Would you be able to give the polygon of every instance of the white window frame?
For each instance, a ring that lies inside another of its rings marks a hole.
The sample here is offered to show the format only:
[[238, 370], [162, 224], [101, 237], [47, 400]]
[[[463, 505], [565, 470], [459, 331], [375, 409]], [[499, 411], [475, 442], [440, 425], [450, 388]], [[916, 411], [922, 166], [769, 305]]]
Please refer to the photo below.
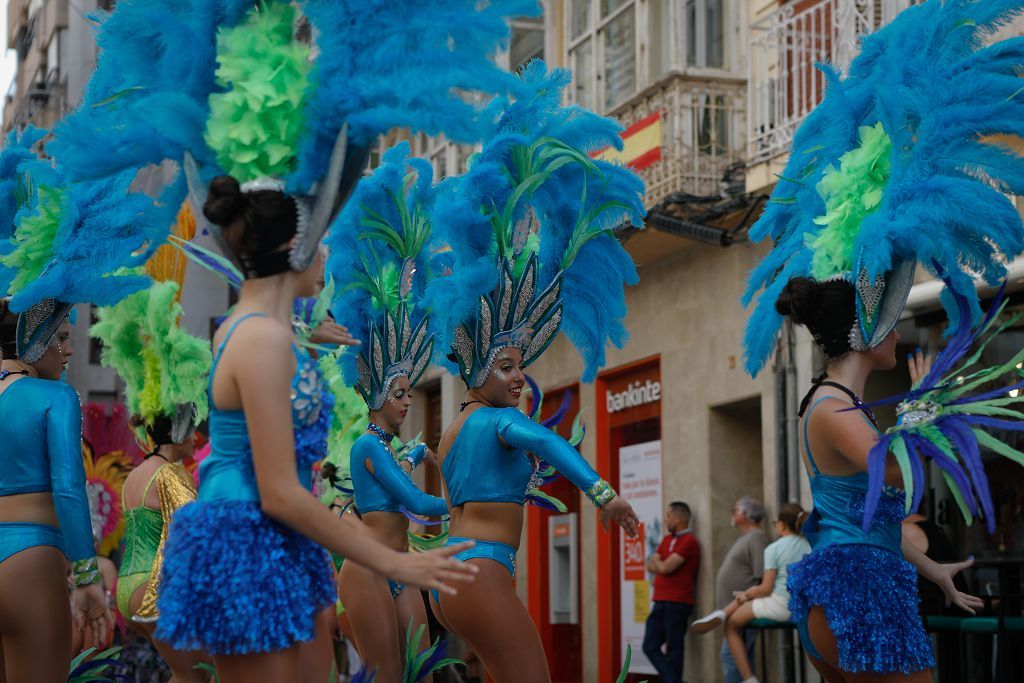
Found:
[[[603, 114], [618, 110], [656, 81], [673, 74], [684, 74], [696, 77], [736, 77], [742, 65], [738, 52], [742, 34], [740, 21], [746, 16], [739, 0], [722, 0], [724, 32], [723, 67], [691, 66], [686, 63], [687, 50], [686, 0], [670, 0], [665, 3], [671, 43], [668, 50], [668, 64], [663, 74], [652, 76], [649, 55], [653, 46], [650, 26], [650, 2], [659, 0], [628, 0], [606, 16], [601, 16], [601, 0], [565, 0], [563, 31], [567, 67], [574, 68], [574, 52], [589, 39], [592, 46], [594, 70], [589, 84], [594, 94], [594, 110]], [[633, 7], [635, 31], [634, 41], [636, 73], [634, 91], [610, 108], [605, 107], [605, 58], [603, 40], [603, 30], [622, 15]], [[589, 25], [577, 38], [572, 36], [572, 3], [585, 2], [589, 4]], [[706, 12], [707, 3], [719, 0], [695, 0], [697, 4], [697, 16], [701, 18]], [[698, 32], [697, 56], [701, 56], [706, 52], [703, 32]], [[576, 102], [575, 89], [570, 89], [569, 100]]]

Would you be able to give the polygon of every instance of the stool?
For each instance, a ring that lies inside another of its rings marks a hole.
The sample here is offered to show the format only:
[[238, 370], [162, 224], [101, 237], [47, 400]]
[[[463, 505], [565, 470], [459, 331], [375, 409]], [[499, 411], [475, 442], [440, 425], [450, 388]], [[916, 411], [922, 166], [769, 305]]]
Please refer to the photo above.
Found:
[[963, 680], [963, 637], [961, 627], [965, 617], [961, 616], [933, 615], [928, 615], [923, 618], [926, 631], [936, 635], [936, 659], [938, 678], [939, 683], [951, 683]]
[[761, 653], [761, 669], [762, 677], [760, 678], [764, 683], [768, 683], [768, 675], [765, 637], [765, 633], [770, 630], [781, 631], [794, 631], [793, 636], [797, 644], [799, 665], [799, 679], [802, 683], [805, 679], [805, 656], [801, 641], [795, 632], [795, 625], [791, 622], [782, 622], [768, 619], [756, 618], [746, 624], [745, 628], [760, 630], [759, 636]]
[[981, 635], [987, 635], [992, 636], [992, 658], [991, 665], [986, 670], [986, 680], [1004, 680], [1004, 674], [1009, 673], [1002, 669], [1011, 668], [1007, 661], [1012, 655], [1004, 642], [1000, 648], [1001, 637], [1007, 635], [1019, 635], [1024, 633], [1024, 617], [981, 616], [983, 617], [968, 617], [962, 618], [960, 628], [962, 636]]

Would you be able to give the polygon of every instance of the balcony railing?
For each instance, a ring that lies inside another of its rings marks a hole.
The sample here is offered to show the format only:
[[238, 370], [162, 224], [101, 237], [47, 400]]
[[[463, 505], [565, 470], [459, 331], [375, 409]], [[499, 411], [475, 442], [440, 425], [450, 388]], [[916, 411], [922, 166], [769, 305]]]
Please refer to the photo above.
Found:
[[786, 152], [799, 123], [822, 99], [826, 79], [816, 66], [820, 61], [845, 69], [859, 51], [860, 38], [888, 22], [916, 0], [795, 0], [751, 25], [751, 43], [748, 84], [749, 96], [748, 163], [753, 164], [766, 161]]
[[745, 89], [741, 82], [709, 80], [696, 80], [679, 75], [669, 75], [611, 113], [627, 128], [656, 114], [661, 116], [660, 158], [638, 171], [646, 183], [646, 205], [650, 207], [659, 203], [670, 194], [717, 195], [721, 193], [724, 172], [728, 167], [741, 159], [743, 150], [742, 136], [745, 112]]

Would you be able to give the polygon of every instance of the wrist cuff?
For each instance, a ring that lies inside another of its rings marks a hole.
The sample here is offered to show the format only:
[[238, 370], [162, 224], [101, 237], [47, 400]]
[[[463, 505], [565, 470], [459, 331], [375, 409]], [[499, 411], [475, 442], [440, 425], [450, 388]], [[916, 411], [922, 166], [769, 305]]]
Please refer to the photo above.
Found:
[[83, 586], [98, 583], [101, 579], [98, 567], [98, 563], [96, 557], [91, 557], [85, 559], [76, 561], [72, 563], [72, 572], [76, 586]]
[[587, 496], [596, 507], [601, 508], [605, 504], [614, 498], [617, 494], [608, 482], [602, 479], [600, 479], [585, 492]]

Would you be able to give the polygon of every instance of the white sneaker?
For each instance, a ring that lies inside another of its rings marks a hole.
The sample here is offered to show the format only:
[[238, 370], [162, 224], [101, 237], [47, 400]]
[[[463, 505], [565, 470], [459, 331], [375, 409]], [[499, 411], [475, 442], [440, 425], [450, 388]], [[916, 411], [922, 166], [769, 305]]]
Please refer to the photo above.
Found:
[[717, 610], [704, 617], [691, 623], [691, 629], [697, 633], [701, 634], [706, 633], [714, 629], [726, 620], [726, 613], [721, 610]]
[[759, 679], [755, 676], [751, 676], [740, 683], [759, 683]]

